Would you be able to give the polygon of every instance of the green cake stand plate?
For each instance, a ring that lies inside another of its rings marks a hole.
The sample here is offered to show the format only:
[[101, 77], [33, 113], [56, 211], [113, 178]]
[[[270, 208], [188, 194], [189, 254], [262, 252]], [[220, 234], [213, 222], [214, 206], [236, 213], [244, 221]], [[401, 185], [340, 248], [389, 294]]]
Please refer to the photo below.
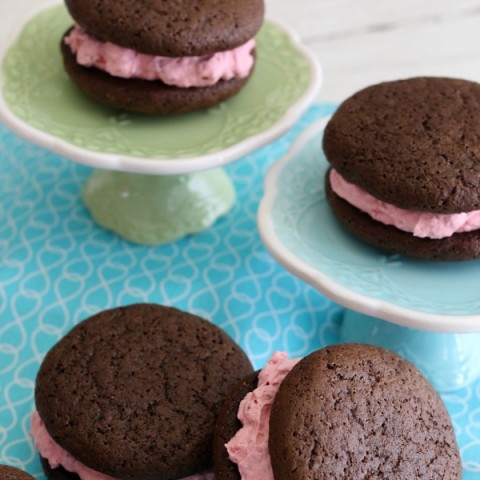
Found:
[[7, 127], [28, 140], [74, 161], [96, 168], [84, 187], [82, 197], [93, 217], [99, 224], [136, 243], [155, 245], [171, 241], [206, 228], [233, 206], [235, 195], [233, 185], [221, 167], [276, 139], [289, 129], [314, 100], [322, 84], [322, 71], [317, 61], [288, 28], [270, 20], [266, 21], [257, 36], [257, 64], [252, 78], [239, 94], [214, 108], [178, 116], [147, 116], [116, 111], [97, 104], [84, 96], [72, 83], [64, 72], [59, 46], [63, 33], [73, 23], [64, 5], [54, 5], [40, 11], [19, 25], [11, 42], [1, 54], [1, 68], [0, 117]]

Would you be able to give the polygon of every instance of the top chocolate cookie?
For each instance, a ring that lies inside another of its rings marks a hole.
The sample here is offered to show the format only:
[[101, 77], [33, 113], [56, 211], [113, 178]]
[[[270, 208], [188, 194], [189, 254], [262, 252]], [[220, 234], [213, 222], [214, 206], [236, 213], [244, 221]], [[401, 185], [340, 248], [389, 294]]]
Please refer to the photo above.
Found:
[[383, 83], [366, 88], [343, 102], [325, 129], [323, 147], [328, 160], [344, 178], [362, 188], [375, 197], [403, 209], [441, 213], [455, 213], [480, 209], [480, 84], [464, 80], [446, 78], [420, 77], [410, 79]]
[[300, 361], [284, 379], [274, 399], [270, 420], [269, 450], [275, 480], [348, 479], [370, 479], [397, 480], [404, 479], [461, 479], [461, 461], [449, 415], [438, 394], [414, 366], [400, 357], [379, 347], [357, 344], [331, 345], [311, 354]]
[[147, 54], [173, 57], [206, 55], [221, 51], [232, 49], [246, 42], [254, 36], [262, 24], [264, 13], [264, 0], [175, 0], [66, 0], [66, 4], [74, 20], [90, 34], [102, 41], [106, 41]]

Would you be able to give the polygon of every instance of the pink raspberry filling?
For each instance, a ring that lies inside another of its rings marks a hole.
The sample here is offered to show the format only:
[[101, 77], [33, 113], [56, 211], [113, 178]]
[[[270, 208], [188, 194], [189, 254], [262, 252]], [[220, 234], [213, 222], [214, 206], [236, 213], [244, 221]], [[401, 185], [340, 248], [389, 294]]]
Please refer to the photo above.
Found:
[[480, 228], [480, 210], [451, 214], [439, 214], [402, 209], [377, 199], [359, 187], [345, 180], [339, 173], [332, 169], [330, 175], [330, 183], [333, 191], [340, 197], [355, 207], [369, 215], [375, 220], [387, 225], [392, 225], [401, 230], [411, 233], [416, 237], [425, 238], [440, 239], [449, 237], [456, 233], [473, 231]]
[[242, 480], [274, 480], [268, 446], [270, 413], [275, 396], [283, 380], [300, 359], [289, 359], [286, 353], [276, 351], [259, 374], [258, 387], [246, 395], [239, 405], [238, 418], [242, 422], [242, 427], [226, 445], [231, 461], [237, 464]]
[[[52, 439], [38, 413], [34, 411], [31, 417], [31, 434], [34, 440], [35, 447], [42, 457], [48, 460], [50, 467], [54, 469], [60, 466], [70, 472], [77, 474], [81, 480], [117, 480], [115, 478], [92, 469], [77, 460]], [[190, 476], [181, 480], [215, 480], [212, 472]]]
[[254, 59], [252, 53], [256, 44], [253, 38], [235, 49], [204, 56], [182, 57], [168, 57], [143, 54], [130, 49], [121, 47], [109, 42], [101, 42], [90, 36], [80, 26], [76, 25], [65, 39], [65, 42], [76, 56], [77, 63], [83, 66], [96, 68], [106, 72], [113, 76], [124, 78], [135, 78], [147, 80], [159, 80], [166, 84], [182, 88], [195, 87], [204, 87], [214, 85], [221, 80], [228, 80], [247, 77], [253, 67]]

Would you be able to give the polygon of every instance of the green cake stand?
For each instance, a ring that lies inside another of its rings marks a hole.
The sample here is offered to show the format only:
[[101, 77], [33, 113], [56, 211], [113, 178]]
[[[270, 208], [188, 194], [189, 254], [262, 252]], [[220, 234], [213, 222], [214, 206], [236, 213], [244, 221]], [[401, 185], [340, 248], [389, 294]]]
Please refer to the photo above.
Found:
[[133, 242], [152, 245], [168, 242], [205, 229], [231, 208], [235, 199], [234, 187], [221, 167], [274, 140], [286, 132], [309, 106], [319, 91], [322, 81], [321, 69], [315, 59], [288, 28], [270, 20], [266, 21], [257, 36], [257, 65], [249, 82], [239, 94], [214, 108], [178, 116], [147, 116], [116, 111], [97, 104], [84, 96], [72, 83], [64, 72], [59, 46], [63, 33], [73, 23], [64, 5], [54, 5], [35, 14], [19, 26], [11, 43], [2, 54], [1, 68], [0, 117], [7, 127], [28, 140], [72, 160], [96, 168], [83, 188], [82, 197], [94, 220], [102, 226]]

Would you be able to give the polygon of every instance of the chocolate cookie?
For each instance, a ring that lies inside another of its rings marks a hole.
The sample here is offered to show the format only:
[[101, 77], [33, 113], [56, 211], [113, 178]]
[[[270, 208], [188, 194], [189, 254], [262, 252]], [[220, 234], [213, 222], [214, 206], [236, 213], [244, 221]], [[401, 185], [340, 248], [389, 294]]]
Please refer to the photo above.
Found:
[[237, 417], [238, 408], [241, 401], [247, 394], [256, 388], [258, 381], [258, 370], [244, 378], [231, 392], [220, 410], [218, 415], [214, 434], [213, 453], [215, 478], [223, 480], [242, 480], [237, 467], [229, 458], [225, 445], [235, 434], [241, 427], [241, 423]]
[[460, 458], [452, 426], [447, 412], [439, 396], [413, 365], [393, 353], [377, 347], [357, 344], [344, 344], [325, 348], [306, 357], [296, 365], [281, 384], [274, 401], [270, 419], [269, 447], [275, 480], [333, 479], [337, 478], [348, 479], [381, 478], [385, 480], [412, 479], [460, 479], [462, 474]]
[[[333, 185], [335, 195], [329, 194], [328, 199], [338, 204], [337, 195], [352, 204], [360, 217], [360, 209], [379, 222], [419, 238], [412, 240], [407, 235], [388, 233], [392, 228], [381, 229], [381, 240], [375, 240], [376, 233], [365, 234], [365, 221], [340, 218], [350, 231], [369, 243], [387, 250], [427, 259], [459, 260], [480, 257], [478, 234], [468, 235], [464, 233], [480, 228], [461, 217], [466, 213], [470, 216], [480, 209], [480, 143], [477, 133], [480, 127], [480, 83], [448, 78], [423, 77], [384, 83], [366, 88], [343, 102], [326, 127], [323, 142], [325, 155], [335, 171], [348, 184], [359, 189], [347, 196]], [[365, 207], [372, 200], [385, 203], [389, 211], [380, 217], [377, 210], [384, 209], [385, 205]], [[372, 197], [359, 203], [358, 199], [365, 195]], [[334, 212], [338, 214], [338, 205], [332, 205]], [[332, 180], [329, 176], [326, 181], [330, 188]]]
[[[241, 480], [239, 468], [251, 478], [273, 478], [277, 480], [333, 479], [354, 480], [373, 478], [388, 480], [425, 478], [429, 479], [460, 480], [462, 472], [461, 461], [450, 418], [440, 398], [433, 388], [413, 365], [399, 356], [379, 347], [362, 344], [344, 344], [326, 347], [300, 360], [292, 360], [280, 352], [276, 352], [257, 378], [251, 375], [233, 390], [218, 415], [214, 444], [214, 468], [216, 480]], [[228, 458], [227, 450], [238, 465], [233, 465]], [[241, 427], [236, 415], [245, 420]]]
[[0, 465], [0, 480], [34, 480], [34, 477], [19, 469], [9, 466], [4, 465]]
[[247, 82], [254, 70], [255, 56], [255, 43], [253, 38], [261, 26], [264, 14], [264, 0], [232, 1], [208, 0], [200, 3], [186, 1], [166, 2], [159, 0], [144, 2], [136, 0], [66, 0], [66, 4], [77, 25], [62, 38], [61, 49], [66, 71], [77, 86], [85, 93], [98, 102], [108, 106], [128, 111], [151, 114], [184, 113], [213, 106], [236, 94]]
[[64, 469], [63, 467], [51, 468], [48, 461], [42, 457], [40, 459], [44, 473], [48, 480], [79, 480], [79, 476]]
[[232, 49], [246, 42], [256, 34], [262, 24], [264, 13], [264, 0], [208, 0], [193, 2], [189, 0], [172, 1], [154, 0], [147, 2], [136, 0], [65, 0], [66, 5], [71, 15], [82, 28], [101, 41], [107, 41], [146, 54], [173, 57], [199, 56]]
[[79, 324], [50, 350], [42, 364], [36, 380], [35, 401], [39, 416], [53, 441], [87, 467], [116, 478], [139, 480], [176, 479], [200, 472], [210, 466], [213, 429], [218, 409], [233, 386], [253, 370], [250, 363], [241, 349], [218, 327], [196, 316], [171, 308], [148, 304], [140, 304], [104, 311]]

